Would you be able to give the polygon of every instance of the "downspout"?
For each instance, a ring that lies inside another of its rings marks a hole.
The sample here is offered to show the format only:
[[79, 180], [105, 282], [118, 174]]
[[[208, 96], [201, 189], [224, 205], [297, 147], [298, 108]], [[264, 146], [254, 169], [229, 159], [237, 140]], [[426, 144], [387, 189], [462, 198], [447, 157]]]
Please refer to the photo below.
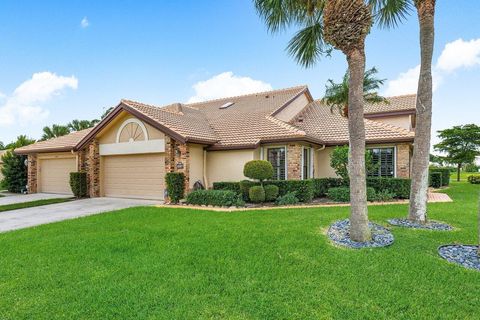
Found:
[[204, 147], [203, 154], [203, 178], [206, 190], [207, 189], [208, 189], [207, 169], [207, 152], [205, 148]]

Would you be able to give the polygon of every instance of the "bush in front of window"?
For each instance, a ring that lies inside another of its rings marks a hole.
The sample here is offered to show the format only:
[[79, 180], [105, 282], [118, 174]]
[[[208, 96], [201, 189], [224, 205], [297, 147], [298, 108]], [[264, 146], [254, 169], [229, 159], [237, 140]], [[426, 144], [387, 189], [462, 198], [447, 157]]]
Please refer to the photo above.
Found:
[[170, 172], [165, 175], [165, 180], [167, 188], [168, 197], [169, 197], [172, 203], [178, 203], [183, 197], [184, 199], [185, 187], [185, 176], [183, 173], [179, 172]]
[[[328, 198], [336, 202], [349, 202], [350, 200], [350, 191], [349, 187], [334, 187], [336, 188], [331, 188], [329, 189], [327, 194]], [[375, 201], [376, 199], [376, 194], [375, 190], [371, 187], [367, 187], [367, 201]]]
[[[334, 149], [331, 155], [330, 161], [330, 165], [338, 176], [345, 180], [349, 180], [348, 167], [348, 162], [349, 146], [338, 146], [334, 148]], [[378, 164], [374, 163], [372, 153], [366, 150], [365, 155], [365, 161], [366, 171], [369, 175], [374, 172], [379, 168]]]
[[294, 205], [299, 203], [299, 200], [296, 195], [296, 192], [287, 192], [286, 194], [277, 198], [276, 203], [278, 205]]
[[71, 172], [70, 174], [70, 178], [69, 182], [72, 192], [76, 198], [82, 198], [87, 197], [88, 193], [87, 184], [87, 173], [85, 172]]
[[266, 185], [265, 187], [264, 185], [265, 195], [265, 201], [270, 202], [275, 201], [278, 197], [279, 193], [279, 189], [277, 186], [273, 185]]
[[386, 190], [394, 195], [393, 197], [397, 199], [408, 199], [410, 195], [410, 191], [411, 179], [401, 178], [386, 178], [369, 177], [367, 180], [367, 187], [373, 187], [377, 193]]
[[442, 173], [440, 172], [431, 172], [429, 177], [430, 179], [430, 186], [434, 188], [441, 188], [442, 186]]
[[429, 170], [429, 174], [436, 172], [441, 173], [442, 177], [442, 186], [448, 186], [450, 181], [450, 179], [451, 169], [446, 167], [430, 167]]
[[232, 206], [236, 206], [240, 204], [239, 199], [239, 195], [232, 191], [226, 190], [197, 190], [188, 194], [186, 200], [188, 204], [199, 205], [225, 206], [229, 207]]
[[249, 190], [249, 197], [251, 202], [254, 203], [261, 203], [265, 202], [266, 197], [265, 192], [265, 190], [263, 186], [251, 186]]
[[314, 186], [313, 182], [310, 178], [309, 180], [280, 180], [268, 181], [264, 184], [269, 184], [276, 185], [279, 189], [279, 195], [282, 196], [290, 192], [296, 192], [296, 196], [300, 202], [309, 202], [313, 199], [314, 195]]
[[469, 177], [468, 175], [468, 179], [467, 177], [469, 183], [474, 184], [480, 184], [480, 175], [470, 175]]
[[274, 171], [272, 164], [268, 161], [264, 160], [253, 160], [247, 162], [244, 166], [244, 170], [243, 172], [245, 177], [262, 182], [273, 177]]

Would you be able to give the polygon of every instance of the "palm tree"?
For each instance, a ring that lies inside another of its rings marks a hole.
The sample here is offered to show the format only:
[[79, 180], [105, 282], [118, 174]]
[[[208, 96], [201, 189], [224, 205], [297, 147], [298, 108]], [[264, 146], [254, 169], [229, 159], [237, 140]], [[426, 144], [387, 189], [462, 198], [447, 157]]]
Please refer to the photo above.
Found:
[[96, 119], [92, 120], [79, 120], [75, 119], [68, 123], [67, 126], [71, 131], [79, 131], [87, 129], [95, 126], [95, 125], [100, 121]]
[[22, 135], [18, 136], [16, 141], [10, 143], [5, 146], [5, 149], [13, 149], [18, 148], [32, 144], [36, 142], [34, 139], [31, 139], [29, 138], [25, 135]]
[[349, 140], [350, 147], [349, 160], [350, 191], [351, 195], [350, 236], [352, 240], [362, 242], [370, 239], [371, 235], [368, 225], [368, 215], [366, 199], [365, 142], [363, 87], [363, 81], [365, 70], [365, 39], [370, 31], [375, 13], [372, 9], [381, 13], [385, 8], [375, 0], [366, 1], [362, 0], [254, 0], [259, 15], [265, 20], [269, 31], [276, 32], [291, 26], [300, 26], [301, 28], [289, 42], [287, 49], [303, 67], [308, 67], [314, 65], [322, 55], [328, 54], [332, 47], [343, 52], [347, 58], [349, 74], [348, 80], [349, 84], [348, 104]]
[[66, 135], [70, 133], [69, 127], [61, 125], [53, 124], [51, 128], [47, 126], [43, 128], [43, 134], [41, 140], [46, 140]]
[[[348, 118], [348, 105], [349, 83], [349, 76], [348, 71], [344, 75], [341, 83], [336, 83], [331, 79], [329, 79], [326, 88], [326, 92], [322, 102], [330, 107], [331, 111], [338, 109], [341, 115]], [[374, 76], [378, 73], [377, 68], [373, 67], [370, 69], [365, 71], [363, 81], [363, 97], [364, 101], [371, 104], [380, 103], [388, 103], [388, 100], [378, 94], [379, 87], [385, 83], [385, 79], [379, 79]]]

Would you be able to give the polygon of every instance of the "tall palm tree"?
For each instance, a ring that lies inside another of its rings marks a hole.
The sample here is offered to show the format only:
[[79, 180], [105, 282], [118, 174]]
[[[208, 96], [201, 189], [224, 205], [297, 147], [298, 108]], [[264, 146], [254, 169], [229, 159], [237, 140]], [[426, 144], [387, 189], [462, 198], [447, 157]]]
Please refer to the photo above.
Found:
[[394, 26], [404, 19], [411, 9], [415, 6], [419, 22], [421, 58], [420, 72], [417, 91], [416, 112], [416, 124], [411, 172], [411, 183], [410, 202], [408, 218], [415, 221], [424, 223], [427, 219], [427, 207], [428, 173], [431, 132], [432, 106], [432, 64], [434, 40], [434, 17], [436, 0], [397, 0], [395, 5], [385, 5], [392, 0], [375, 0], [374, 5], [380, 8], [384, 7], [384, 11], [380, 18], [380, 23], [385, 26], [389, 27]]
[[66, 135], [70, 133], [69, 127], [61, 125], [54, 124], [50, 127], [47, 126], [43, 128], [43, 134], [41, 140], [46, 140]]
[[100, 121], [96, 119], [92, 120], [78, 120], [76, 119], [67, 124], [68, 129], [69, 129], [72, 131], [79, 131], [87, 129], [92, 127], [96, 125], [96, 124]]
[[[308, 67], [314, 65], [322, 55], [328, 54], [332, 48], [342, 51], [347, 58], [349, 74], [348, 112], [350, 153], [349, 158], [350, 191], [351, 195], [350, 236], [352, 240], [362, 242], [370, 239], [371, 235], [368, 225], [368, 215], [366, 199], [365, 142], [363, 87], [363, 81], [365, 69], [365, 40], [370, 30], [375, 15], [385, 10], [384, 3], [375, 0], [253, 0], [259, 14], [265, 21], [269, 30], [275, 32], [293, 26], [297, 26], [301, 28], [289, 42], [287, 49], [302, 66]], [[386, 0], [388, 5], [399, 0]]]
[[[349, 75], [347, 71], [343, 77], [342, 82], [336, 83], [331, 79], [328, 80], [326, 87], [326, 92], [322, 102], [330, 107], [331, 111], [337, 108], [343, 117], [348, 117], [348, 106], [349, 84]], [[363, 97], [364, 101], [371, 104], [380, 103], [388, 103], [387, 99], [379, 95], [378, 91], [385, 81], [385, 79], [379, 79], [374, 76], [379, 72], [374, 66], [370, 69], [365, 71], [363, 81]]]

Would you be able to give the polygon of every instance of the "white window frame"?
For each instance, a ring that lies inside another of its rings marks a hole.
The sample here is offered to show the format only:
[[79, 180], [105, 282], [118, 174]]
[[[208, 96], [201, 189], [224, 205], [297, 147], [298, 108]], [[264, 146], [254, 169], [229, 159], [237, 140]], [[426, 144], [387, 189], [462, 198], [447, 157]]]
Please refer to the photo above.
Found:
[[[288, 180], [288, 162], [287, 149], [287, 145], [273, 145], [269, 146], [261, 147], [260, 154], [260, 159], [263, 160], [267, 160], [268, 162], [268, 150], [270, 149], [274, 149], [283, 148], [285, 152], [285, 180]], [[266, 152], [263, 150], [266, 149]], [[267, 156], [264, 155], [266, 154]]]
[[311, 177], [307, 178], [308, 179], [314, 178], [313, 177], [313, 173], [314, 175], [313, 168], [313, 148], [304, 146], [302, 146], [301, 168], [301, 179], [304, 180], [306, 179], [304, 176], [304, 162], [305, 164], [304, 153], [307, 148], [309, 151], [309, 161], [310, 161], [308, 170], [309, 172], [309, 176]]

